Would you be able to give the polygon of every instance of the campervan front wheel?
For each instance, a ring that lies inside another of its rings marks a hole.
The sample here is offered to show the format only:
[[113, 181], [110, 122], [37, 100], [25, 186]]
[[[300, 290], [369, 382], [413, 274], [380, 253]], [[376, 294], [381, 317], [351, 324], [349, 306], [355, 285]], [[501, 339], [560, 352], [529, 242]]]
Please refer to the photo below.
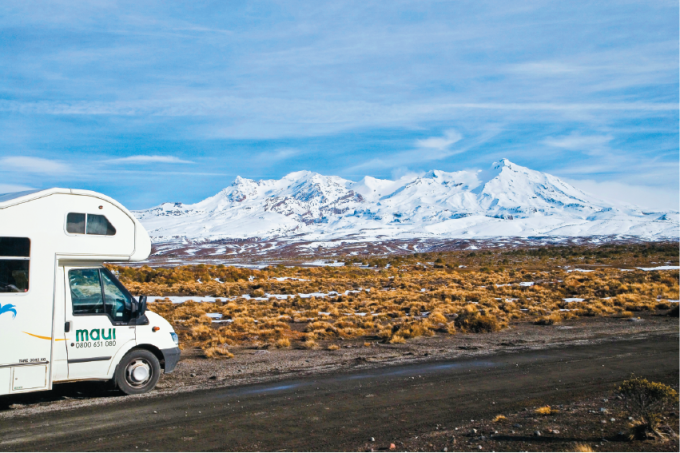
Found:
[[160, 376], [161, 369], [160, 364], [156, 356], [147, 350], [138, 349], [129, 351], [121, 361], [116, 371], [115, 380], [118, 388], [128, 395], [145, 393], [151, 391], [155, 386]]

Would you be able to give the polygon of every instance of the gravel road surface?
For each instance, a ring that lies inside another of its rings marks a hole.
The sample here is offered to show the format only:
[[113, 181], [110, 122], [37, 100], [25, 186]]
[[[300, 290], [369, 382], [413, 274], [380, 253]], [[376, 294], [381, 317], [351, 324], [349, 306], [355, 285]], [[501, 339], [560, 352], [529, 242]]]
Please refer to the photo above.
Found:
[[367, 445], [381, 446], [412, 438], [422, 432], [431, 432], [435, 426], [450, 427], [539, 404], [564, 404], [609, 392], [632, 373], [677, 386], [679, 367], [678, 335], [665, 333], [641, 339], [606, 341], [595, 344], [566, 346], [453, 360], [430, 362], [291, 379], [261, 384], [216, 388], [144, 398], [121, 398], [111, 403], [0, 418], [0, 451], [45, 450], [51, 451], [92, 450], [122, 451], [283, 450], [328, 451], [365, 449]]

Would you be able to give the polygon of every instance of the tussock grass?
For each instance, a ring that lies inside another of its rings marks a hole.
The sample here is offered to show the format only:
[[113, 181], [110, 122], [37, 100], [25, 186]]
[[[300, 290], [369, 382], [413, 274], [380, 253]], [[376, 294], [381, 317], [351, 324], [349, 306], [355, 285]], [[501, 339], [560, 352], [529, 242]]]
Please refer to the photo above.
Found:
[[[680, 298], [677, 271], [620, 271], [620, 267], [649, 266], [650, 262], [676, 264], [677, 244], [645, 244], [625, 246], [534, 248], [530, 249], [433, 253], [371, 258], [344, 257], [347, 266], [310, 268], [272, 266], [259, 270], [223, 266], [195, 265], [162, 269], [109, 266], [133, 294], [160, 296], [211, 296], [220, 298], [219, 302], [173, 304], [169, 301], [150, 303], [148, 308], [170, 321], [180, 337], [180, 346], [205, 350], [222, 345], [272, 345], [276, 347], [312, 348], [342, 339], [362, 339], [397, 344], [423, 336], [491, 333], [521, 321], [550, 326], [575, 318], [600, 316], [625, 317], [639, 316], [641, 311], [678, 310], [667, 300]], [[596, 267], [594, 273], [570, 272], [566, 270], [596, 264], [616, 264], [612, 267]], [[213, 323], [207, 313], [218, 313], [231, 322]], [[299, 297], [313, 292], [330, 293], [327, 297]], [[286, 299], [275, 299], [274, 294], [291, 296]], [[361, 263], [371, 266], [360, 268], [350, 264]], [[299, 279], [278, 281], [281, 276]], [[573, 298], [584, 299], [580, 302], [564, 301]], [[522, 287], [521, 282], [533, 282]]]
[[209, 347], [202, 350], [206, 358], [232, 358], [235, 356], [224, 347]]
[[574, 452], [594, 452], [594, 451], [590, 445], [582, 443], [576, 443], [574, 447]]
[[537, 408], [535, 411], [536, 414], [546, 416], [556, 414], [559, 412], [549, 406], [542, 406], [544, 407]]

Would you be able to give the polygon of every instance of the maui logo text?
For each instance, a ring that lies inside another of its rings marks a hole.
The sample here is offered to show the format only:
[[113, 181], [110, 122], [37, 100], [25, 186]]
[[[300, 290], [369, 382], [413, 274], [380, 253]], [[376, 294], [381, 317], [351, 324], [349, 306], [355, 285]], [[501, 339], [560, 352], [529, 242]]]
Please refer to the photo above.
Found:
[[116, 340], [116, 330], [114, 327], [113, 329], [109, 328], [107, 333], [105, 329], [93, 329], [89, 331], [85, 329], [80, 330], [76, 330], [76, 342], [81, 342], [105, 340]]

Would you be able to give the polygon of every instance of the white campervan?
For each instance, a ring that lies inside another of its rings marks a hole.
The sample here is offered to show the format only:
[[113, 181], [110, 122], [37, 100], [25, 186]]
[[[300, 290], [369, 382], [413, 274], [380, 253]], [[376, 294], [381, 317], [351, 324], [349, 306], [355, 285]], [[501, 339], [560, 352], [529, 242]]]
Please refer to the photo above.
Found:
[[171, 372], [179, 359], [178, 338], [170, 324], [156, 313], [146, 312], [146, 296], [137, 301], [102, 263], [106, 261], [137, 261], [147, 259], [151, 249], [150, 239], [145, 229], [129, 211], [113, 199], [91, 191], [54, 189], [0, 195], [0, 346], [0, 395], [49, 390], [55, 382], [90, 380], [112, 380], [126, 394], [144, 393], [154, 388], [162, 371]]

